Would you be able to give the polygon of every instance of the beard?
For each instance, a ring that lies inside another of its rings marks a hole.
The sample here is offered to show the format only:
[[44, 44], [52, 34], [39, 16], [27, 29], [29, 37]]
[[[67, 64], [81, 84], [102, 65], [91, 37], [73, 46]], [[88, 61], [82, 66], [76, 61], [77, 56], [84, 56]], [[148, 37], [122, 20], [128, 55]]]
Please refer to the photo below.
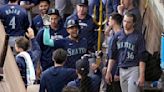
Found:
[[74, 39], [78, 39], [79, 37], [77, 34], [76, 36], [72, 36]]

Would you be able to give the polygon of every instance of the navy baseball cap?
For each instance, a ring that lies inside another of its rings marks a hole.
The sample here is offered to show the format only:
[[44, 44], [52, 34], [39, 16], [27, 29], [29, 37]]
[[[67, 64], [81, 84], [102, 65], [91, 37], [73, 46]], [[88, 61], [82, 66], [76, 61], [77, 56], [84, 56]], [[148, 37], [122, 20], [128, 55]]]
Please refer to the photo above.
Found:
[[88, 0], [77, 0], [77, 5], [81, 5], [88, 6]]
[[57, 9], [51, 8], [53, 9], [49, 9], [48, 14], [48, 15], [52, 15], [52, 14], [60, 16], [59, 11]]
[[76, 62], [76, 69], [82, 72], [87, 74], [88, 72], [89, 74], [89, 62], [87, 57], [85, 57], [81, 59]]
[[72, 19], [68, 20], [66, 24], [66, 28], [71, 28], [69, 27], [77, 26], [78, 28], [78, 22], [75, 20]]

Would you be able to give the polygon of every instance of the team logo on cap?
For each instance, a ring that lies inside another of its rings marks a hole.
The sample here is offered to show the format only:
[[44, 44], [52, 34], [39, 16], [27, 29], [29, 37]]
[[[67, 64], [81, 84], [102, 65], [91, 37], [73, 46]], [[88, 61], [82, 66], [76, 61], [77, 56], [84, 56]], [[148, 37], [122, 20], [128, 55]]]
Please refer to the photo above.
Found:
[[55, 11], [55, 9], [52, 9], [51, 12], [54, 13]]
[[69, 20], [68, 23], [70, 25], [75, 24], [75, 21], [73, 20]]
[[85, 0], [81, 0], [81, 3], [85, 3]]

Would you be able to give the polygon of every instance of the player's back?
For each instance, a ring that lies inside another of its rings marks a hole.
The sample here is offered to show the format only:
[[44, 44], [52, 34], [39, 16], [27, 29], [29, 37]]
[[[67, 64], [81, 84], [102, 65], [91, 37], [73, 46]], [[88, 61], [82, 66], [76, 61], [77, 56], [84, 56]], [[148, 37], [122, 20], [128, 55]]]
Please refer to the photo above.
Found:
[[0, 18], [5, 28], [7, 34], [9, 34], [11, 36], [23, 36], [25, 32], [29, 26], [28, 16], [25, 9], [24, 10], [21, 6], [13, 4], [9, 4], [2, 6], [0, 9]]

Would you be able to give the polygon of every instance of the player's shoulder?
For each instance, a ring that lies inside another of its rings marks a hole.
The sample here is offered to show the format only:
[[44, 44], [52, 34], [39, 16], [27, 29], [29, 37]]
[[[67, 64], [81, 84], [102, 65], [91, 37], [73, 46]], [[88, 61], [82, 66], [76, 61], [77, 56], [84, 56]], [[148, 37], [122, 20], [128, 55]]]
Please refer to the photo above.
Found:
[[71, 74], [76, 73], [76, 70], [72, 68], [63, 68], [66, 73]]
[[7, 4], [5, 5], [0, 6], [0, 10], [1, 12], [7, 10], [9, 7], [9, 5]]
[[41, 19], [41, 15], [37, 14], [39, 15], [36, 15], [33, 19], [34, 21], [40, 19]]
[[125, 35], [124, 30], [122, 30], [114, 34], [115, 37], [124, 36]]
[[5, 8], [7, 5], [1, 5], [0, 8], [1, 9]]
[[38, 34], [43, 34], [44, 30], [44, 28], [41, 28], [38, 32]]
[[78, 14], [74, 13], [67, 17], [67, 20], [73, 19], [77, 19], [77, 15]]
[[21, 13], [27, 13], [26, 9], [25, 9], [19, 5], [9, 5], [10, 8], [14, 8], [18, 10], [20, 10]]
[[43, 70], [42, 76], [46, 77], [47, 76], [54, 70], [54, 66], [53, 66], [49, 68], [44, 71]]

